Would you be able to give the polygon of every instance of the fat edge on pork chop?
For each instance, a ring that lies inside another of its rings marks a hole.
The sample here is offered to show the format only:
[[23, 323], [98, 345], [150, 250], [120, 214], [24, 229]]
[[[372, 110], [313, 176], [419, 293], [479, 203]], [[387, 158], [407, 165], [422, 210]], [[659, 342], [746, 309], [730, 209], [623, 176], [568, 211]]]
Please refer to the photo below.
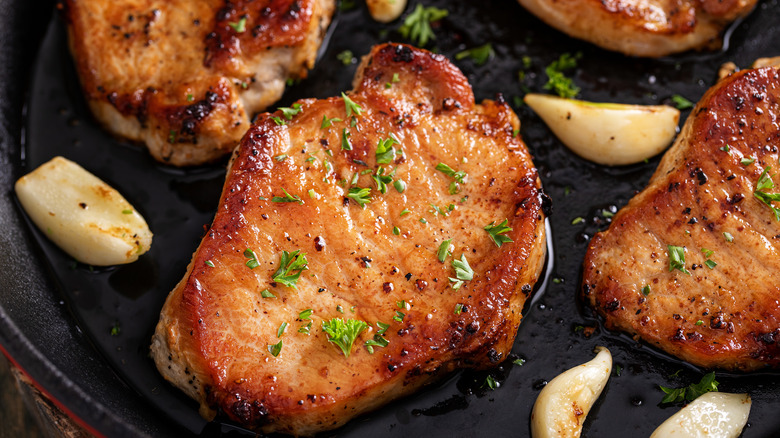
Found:
[[[516, 335], [523, 305], [542, 269], [546, 248], [541, 184], [526, 147], [516, 133], [520, 122], [504, 100], [476, 103], [465, 76], [444, 57], [404, 45], [388, 44], [375, 47], [358, 68], [354, 91], [343, 97], [304, 100], [273, 114], [261, 114], [236, 151], [214, 222], [194, 255], [184, 278], [168, 296], [152, 342], [152, 355], [165, 378], [201, 403], [201, 414], [211, 419], [217, 411], [254, 430], [306, 435], [341, 426], [351, 418], [418, 389], [422, 385], [459, 367], [483, 368], [494, 366], [508, 355]], [[326, 333], [335, 326], [344, 328], [343, 333]]]
[[590, 243], [584, 264], [582, 297], [604, 317], [607, 328], [625, 331], [690, 363], [705, 367], [747, 371], [780, 366], [780, 211], [770, 195], [780, 191], [778, 183], [780, 135], [780, 76], [774, 67], [738, 72], [720, 81], [707, 92], [692, 112], [674, 145], [664, 156], [647, 187], [617, 213], [607, 231], [596, 234]]
[[70, 46], [87, 103], [98, 122], [111, 133], [135, 141], [144, 142], [155, 160], [177, 166], [192, 166], [216, 160], [229, 154], [249, 127], [252, 115], [277, 101], [282, 96], [287, 79], [304, 78], [311, 67], [335, 7], [335, 0], [171, 0], [60, 0], [58, 6], [67, 25]]

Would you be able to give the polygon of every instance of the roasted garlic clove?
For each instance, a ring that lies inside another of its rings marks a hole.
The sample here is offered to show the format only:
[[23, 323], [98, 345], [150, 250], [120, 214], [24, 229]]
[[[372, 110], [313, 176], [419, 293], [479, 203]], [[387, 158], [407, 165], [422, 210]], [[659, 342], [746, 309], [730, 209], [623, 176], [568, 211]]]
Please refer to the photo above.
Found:
[[756, 59], [752, 65], [752, 68], [760, 68], [770, 66], [777, 68], [780, 68], [780, 55], [775, 57], [771, 57], [761, 58]]
[[15, 191], [22, 206], [34, 223], [58, 246], [77, 260], [90, 265], [104, 266], [134, 262], [141, 254], [149, 250], [153, 236], [143, 217], [114, 189], [75, 163], [62, 157], [56, 157], [21, 178], [15, 183]]
[[611, 166], [637, 163], [656, 155], [670, 145], [676, 134], [680, 114], [679, 110], [665, 105], [651, 106], [605, 103], [594, 103], [539, 94], [527, 94], [524, 100], [543, 120], [564, 145], [581, 157], [597, 163]]
[[403, 12], [407, 4], [407, 0], [366, 0], [369, 12], [373, 19], [379, 22], [386, 23], [390, 22], [398, 18]]
[[609, 378], [612, 366], [612, 358], [608, 349], [604, 347], [597, 347], [598, 353], [595, 358], [588, 362], [563, 372], [547, 384], [540, 393], [534, 405], [531, 417], [531, 433], [533, 438], [574, 438], [579, 437], [586, 417], [592, 406], [601, 393]]
[[751, 400], [748, 394], [734, 394], [718, 392], [709, 392], [699, 397], [662, 423], [652, 434], [650, 438], [703, 438], [707, 437], [734, 438], [738, 437], [747, 422], [751, 406]]

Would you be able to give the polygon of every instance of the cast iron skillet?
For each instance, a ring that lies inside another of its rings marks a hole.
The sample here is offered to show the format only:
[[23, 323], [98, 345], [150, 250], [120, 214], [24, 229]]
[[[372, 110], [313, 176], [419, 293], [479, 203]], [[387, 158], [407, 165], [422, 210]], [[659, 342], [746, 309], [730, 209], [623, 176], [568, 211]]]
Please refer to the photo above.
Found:
[[[97, 127], [86, 109], [64, 41], [63, 27], [55, 18], [46, 31], [52, 5], [0, 1], [0, 102], [3, 118], [0, 149], [0, 343], [9, 356], [46, 391], [95, 431], [110, 436], [241, 436], [240, 428], [218, 422], [208, 424], [197, 415], [197, 406], [160, 378], [148, 356], [148, 343], [165, 296], [182, 275], [204, 229], [213, 216], [224, 175], [224, 162], [185, 171], [155, 164], [142, 149], [113, 139]], [[639, 60], [604, 51], [555, 32], [525, 12], [512, 0], [488, 0], [477, 3], [431, 0], [424, 3], [448, 8], [451, 13], [436, 30], [437, 38], [430, 46], [453, 59], [459, 51], [491, 41], [497, 56], [483, 67], [466, 58], [455, 62], [468, 75], [478, 100], [502, 94], [517, 110], [523, 124], [522, 132], [554, 203], [552, 252], [546, 269], [550, 280], [535, 292], [509, 360], [490, 372], [460, 372], [446, 381], [383, 408], [325, 436], [529, 436], [529, 413], [540, 388], [559, 372], [592, 358], [595, 345], [607, 345], [614, 355], [616, 371], [585, 425], [584, 436], [614, 437], [645, 436], [679, 407], [658, 406], [663, 395], [657, 385], [681, 386], [698, 381], [704, 372], [618, 334], [605, 331], [597, 319], [577, 302], [580, 267], [589, 236], [608, 225], [610, 215], [646, 183], [658, 163], [658, 157], [639, 165], [611, 168], [591, 164], [566, 151], [532, 112], [514, 101], [527, 90], [542, 91], [545, 66], [564, 52], [583, 54], [573, 75], [584, 99], [648, 104], [666, 102], [677, 93], [695, 102], [714, 81], [719, 64], [728, 60], [747, 67], [755, 57], [778, 55], [780, 9], [777, 0], [763, 2], [751, 16], [735, 27], [727, 49], [711, 53], [687, 54], [656, 60]], [[145, 215], [155, 235], [152, 251], [133, 265], [96, 269], [73, 262], [27, 223], [11, 192], [15, 179], [55, 155], [63, 155], [79, 163], [120, 190]], [[402, 40], [395, 27], [372, 23], [362, 6], [340, 13], [333, 35], [310, 78], [290, 88], [279, 106], [304, 97], [327, 97], [349, 88], [356, 64], [345, 65], [335, 56], [348, 48], [358, 57], [379, 41]], [[740, 375], [717, 373], [723, 391], [751, 393], [754, 403], [745, 437], [764, 437], [780, 430], [780, 376], [771, 372]], [[489, 374], [501, 384], [495, 391], [484, 385]], [[34, 69], [30, 66], [45, 31]], [[510, 362], [517, 358], [526, 360], [521, 367]], [[520, 69], [526, 73], [523, 81], [517, 80]], [[586, 220], [572, 226], [575, 217]]]

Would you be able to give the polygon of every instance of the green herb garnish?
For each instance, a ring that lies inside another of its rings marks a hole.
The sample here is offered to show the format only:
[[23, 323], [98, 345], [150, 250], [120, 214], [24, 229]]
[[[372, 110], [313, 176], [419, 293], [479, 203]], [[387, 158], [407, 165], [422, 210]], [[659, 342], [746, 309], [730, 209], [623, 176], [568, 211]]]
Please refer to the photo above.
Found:
[[308, 263], [304, 253], [301, 253], [300, 250], [296, 250], [291, 253], [283, 251], [280, 257], [280, 265], [276, 272], [274, 273], [272, 278], [274, 282], [280, 283], [290, 288], [297, 289], [296, 284], [302, 271], [308, 269], [307, 265]]
[[671, 245], [667, 245], [667, 249], [669, 260], [669, 270], [670, 272], [677, 269], [686, 274], [691, 275], [689, 271], [686, 270], [685, 265], [685, 251], [684, 247], [677, 246]]
[[562, 53], [558, 60], [554, 61], [544, 69], [548, 77], [548, 82], [544, 85], [544, 89], [549, 90], [562, 97], [567, 98], [574, 98], [581, 89], [574, 84], [572, 79], [565, 76], [563, 72], [577, 67], [577, 59], [582, 55], [580, 54], [573, 56], [568, 53]]
[[253, 269], [259, 266], [259, 261], [256, 254], [252, 249], [248, 248], [244, 251], [243, 255], [248, 259], [245, 264], [251, 269]]
[[282, 191], [285, 193], [285, 197], [275, 196], [272, 198], [272, 202], [284, 203], [295, 202], [302, 204], [304, 203], [298, 195], [292, 195], [289, 193], [283, 188], [282, 187]]
[[683, 110], [693, 108], [694, 104], [683, 96], [676, 94], [674, 94], [671, 99], [675, 106], [679, 110]]
[[496, 55], [490, 43], [487, 43], [481, 46], [465, 50], [460, 52], [455, 55], [455, 60], [461, 60], [468, 57], [472, 59], [476, 65], [480, 66], [485, 64], [488, 60], [492, 59]]
[[447, 257], [451, 255], [451, 253], [449, 249], [451, 244], [452, 239], [451, 238], [442, 242], [439, 247], [437, 253], [437, 259], [443, 264]]
[[337, 59], [343, 63], [344, 65], [348, 65], [352, 64], [355, 58], [353, 52], [349, 50], [344, 50], [336, 55]]
[[454, 179], [451, 183], [449, 187], [449, 194], [455, 194], [460, 192], [460, 186], [457, 184], [465, 184], [465, 180], [467, 176], [466, 172], [462, 171], [456, 171], [446, 164], [440, 162], [435, 169]]
[[242, 17], [238, 22], [228, 22], [228, 25], [237, 33], [242, 33], [246, 31], [246, 23], [247, 19], [246, 17]]
[[651, 289], [649, 285], [644, 285], [641, 290], [643, 294], [643, 295], [647, 296], [650, 294], [651, 290]]
[[288, 323], [287, 322], [283, 322], [280, 326], [277, 331], [277, 338], [281, 338], [281, 337], [284, 333], [288, 325]]
[[365, 322], [353, 319], [342, 320], [341, 318], [334, 318], [329, 321], [322, 321], [322, 330], [328, 335], [328, 341], [338, 346], [346, 357], [349, 357], [354, 341], [368, 326]]
[[452, 260], [452, 266], [455, 270], [456, 276], [455, 278], [449, 277], [449, 280], [453, 283], [452, 286], [453, 290], [457, 290], [462, 286], [465, 281], [469, 281], [473, 279], [474, 271], [470, 266], [464, 254], [462, 254], [460, 260], [456, 259]]
[[296, 103], [289, 107], [281, 107], [277, 109], [282, 111], [283, 116], [288, 120], [292, 120], [293, 116], [297, 115], [303, 111], [301, 104]]
[[413, 12], [406, 17], [399, 30], [402, 36], [409, 39], [419, 47], [423, 47], [431, 40], [436, 38], [431, 28], [430, 24], [440, 20], [449, 15], [447, 9], [441, 9], [434, 7], [425, 7], [421, 4], [418, 4]]
[[323, 119], [321, 125], [321, 129], [325, 129], [331, 127], [333, 122], [342, 122], [343, 120], [339, 118], [333, 117], [335, 118], [329, 118], [325, 115], [323, 115]]
[[767, 193], [766, 191], [774, 188], [775, 185], [771, 177], [768, 173], [772, 166], [767, 166], [760, 176], [757, 182], [753, 193], [756, 198], [771, 208], [777, 221], [780, 221], [780, 208], [774, 207], [772, 204], [773, 201], [780, 201], [780, 193]]
[[742, 158], [740, 161], [741, 164], [745, 166], [747, 166], [755, 162], [755, 159], [753, 158]]
[[512, 228], [508, 226], [508, 219], [503, 219], [505, 220], [496, 226], [493, 221], [482, 229], [487, 231], [490, 237], [497, 246], [500, 247], [505, 243], [514, 242], [510, 237], [503, 235], [503, 234], [513, 230]]
[[715, 372], [711, 372], [704, 375], [698, 384], [691, 384], [686, 387], [680, 388], [670, 388], [662, 386], [659, 386], [662, 391], [666, 394], [660, 403], [675, 403], [684, 401], [689, 402], [708, 392], [717, 391], [719, 383], [715, 379]]
[[278, 357], [282, 349], [283, 343], [281, 339], [277, 344], [268, 344], [267, 348], [270, 354], [275, 357]]
[[396, 150], [393, 146], [400, 143], [396, 139], [391, 136], [386, 139], [380, 139], [378, 143], [375, 155], [376, 155], [376, 162], [382, 164], [386, 164], [391, 163], [394, 159], [396, 154]]
[[361, 208], [365, 208], [365, 205], [371, 201], [370, 197], [370, 193], [371, 189], [369, 188], [351, 187], [348, 192], [347, 195], [348, 198], [352, 199], [359, 204]]
[[342, 92], [341, 95], [344, 101], [346, 113], [346, 117], [350, 117], [354, 114], [356, 116], [360, 116], [363, 110], [360, 106], [350, 99], [346, 94]]

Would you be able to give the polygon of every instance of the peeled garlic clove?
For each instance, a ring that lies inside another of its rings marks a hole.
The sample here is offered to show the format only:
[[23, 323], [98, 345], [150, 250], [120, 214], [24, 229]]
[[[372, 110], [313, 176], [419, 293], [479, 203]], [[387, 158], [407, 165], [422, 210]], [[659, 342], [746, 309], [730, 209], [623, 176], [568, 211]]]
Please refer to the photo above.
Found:
[[747, 422], [751, 406], [751, 400], [748, 394], [734, 394], [718, 392], [709, 392], [699, 397], [672, 416], [659, 426], [652, 434], [650, 438], [707, 438], [711, 437], [728, 438], [737, 438]]
[[752, 68], [760, 68], [770, 66], [777, 68], [780, 68], [780, 56], [775, 57], [759, 58], [753, 62]]
[[605, 103], [594, 103], [539, 94], [527, 94], [524, 100], [543, 120], [564, 145], [581, 157], [603, 165], [623, 165], [637, 163], [658, 154], [670, 145], [676, 133], [680, 114], [679, 110], [665, 105], [651, 106]]
[[143, 217], [114, 189], [75, 163], [62, 157], [56, 157], [21, 178], [15, 183], [15, 191], [22, 206], [32, 220], [52, 241], [78, 261], [95, 266], [105, 266], [133, 262], [142, 254], [149, 250], [153, 236]]
[[540, 393], [534, 405], [531, 417], [531, 433], [533, 438], [574, 438], [579, 437], [586, 417], [592, 406], [601, 393], [609, 378], [612, 366], [612, 357], [608, 349], [603, 347], [597, 347], [598, 353], [595, 358], [588, 362], [566, 371], [556, 377], [546, 385]]
[[405, 0], [366, 0], [369, 12], [373, 19], [379, 22], [386, 23], [390, 22], [398, 18], [405, 9], [407, 1]]

